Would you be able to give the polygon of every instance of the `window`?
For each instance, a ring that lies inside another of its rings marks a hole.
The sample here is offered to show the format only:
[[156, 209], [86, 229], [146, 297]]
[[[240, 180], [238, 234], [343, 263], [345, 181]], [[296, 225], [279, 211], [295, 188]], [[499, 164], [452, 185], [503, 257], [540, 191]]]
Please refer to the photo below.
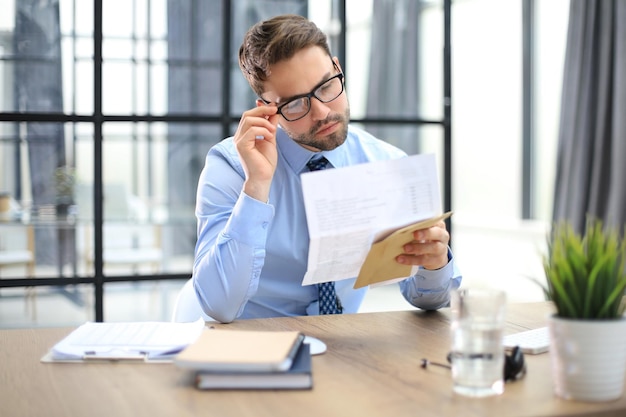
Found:
[[[0, 290], [22, 291], [28, 285], [37, 285], [37, 294], [60, 293], [75, 306], [85, 307], [86, 317], [99, 320], [120, 319], [109, 298], [138, 283], [170, 285], [173, 291], [162, 297], [169, 302], [191, 272], [195, 239], [195, 187], [208, 148], [234, 132], [241, 112], [253, 105], [255, 97], [238, 70], [237, 51], [244, 32], [254, 22], [283, 12], [309, 16], [328, 34], [332, 49], [342, 64], [354, 123], [411, 153], [434, 152], [438, 158], [446, 203], [453, 211], [453, 247], [466, 278], [481, 274], [494, 281], [502, 270], [519, 261], [510, 257], [523, 245], [524, 259], [536, 256], [536, 240], [543, 237], [541, 224], [521, 222], [523, 204], [531, 204], [535, 218], [549, 219], [561, 69], [567, 19], [567, 0], [521, 0], [513, 3], [490, 0], [436, 1], [318, 0], [106, 0], [60, 0], [41, 3], [34, 0], [0, 0], [0, 193], [9, 193], [13, 200], [9, 221], [19, 229], [4, 234], [7, 222], [0, 222], [0, 250], [28, 250], [28, 232], [33, 230], [34, 275], [24, 265], [0, 266]], [[523, 35], [531, 22], [523, 19], [523, 5], [534, 4], [533, 126], [523, 125], [523, 69]], [[487, 265], [473, 250], [484, 237], [484, 244], [508, 249], [493, 255], [505, 266]], [[534, 148], [526, 165], [523, 153], [524, 129], [532, 129]], [[523, 177], [532, 175], [532, 188], [524, 195]], [[146, 314], [141, 318], [167, 319]]]

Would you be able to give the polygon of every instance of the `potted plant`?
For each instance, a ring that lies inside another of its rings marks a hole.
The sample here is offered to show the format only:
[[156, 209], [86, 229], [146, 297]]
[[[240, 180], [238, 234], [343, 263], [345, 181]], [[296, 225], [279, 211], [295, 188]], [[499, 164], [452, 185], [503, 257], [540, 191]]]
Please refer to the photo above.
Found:
[[54, 180], [56, 195], [56, 199], [55, 203], [57, 215], [64, 216], [68, 214], [69, 209], [74, 203], [74, 191], [76, 180], [76, 176], [75, 169], [69, 166], [60, 166], [54, 170]]
[[569, 223], [561, 222], [554, 225], [548, 241], [548, 250], [542, 261], [547, 283], [543, 287], [546, 297], [554, 303], [557, 312], [549, 318], [550, 351], [555, 392], [559, 397], [585, 401], [607, 401], [619, 398], [623, 393], [626, 370], [626, 319], [624, 315], [624, 291], [626, 287], [626, 243], [617, 230], [604, 228], [601, 220], [588, 216], [584, 233], [577, 234]]

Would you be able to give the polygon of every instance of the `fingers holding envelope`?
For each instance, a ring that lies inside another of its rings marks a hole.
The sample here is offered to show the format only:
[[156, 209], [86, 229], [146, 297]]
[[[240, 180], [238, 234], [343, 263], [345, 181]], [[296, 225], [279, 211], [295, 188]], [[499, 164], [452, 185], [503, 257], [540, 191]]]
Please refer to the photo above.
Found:
[[403, 246], [404, 252], [396, 258], [398, 263], [411, 265], [420, 265], [427, 269], [433, 270], [443, 268], [448, 262], [448, 251], [449, 235], [444, 221], [440, 221], [431, 227], [414, 231], [413, 236], [414, 240]]

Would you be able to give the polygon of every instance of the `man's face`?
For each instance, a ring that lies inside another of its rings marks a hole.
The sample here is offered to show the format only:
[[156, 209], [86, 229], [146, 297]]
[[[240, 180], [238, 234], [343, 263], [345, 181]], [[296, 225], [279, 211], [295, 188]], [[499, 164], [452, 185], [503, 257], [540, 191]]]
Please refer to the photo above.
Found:
[[[297, 96], [306, 95], [322, 83], [340, 72], [340, 67], [335, 60], [336, 66], [323, 49], [316, 47], [311, 47], [298, 52], [291, 59], [277, 63], [271, 67], [271, 73], [265, 84], [263, 99], [274, 105], [280, 106]], [[279, 123], [292, 139], [304, 147], [313, 151], [326, 150], [331, 150], [344, 143], [347, 135], [349, 116], [349, 107], [345, 90], [335, 99], [324, 104], [315, 97], [310, 98], [310, 112], [300, 119], [293, 121], [287, 121], [282, 115]], [[259, 100], [258, 105], [264, 105], [263, 101]]]

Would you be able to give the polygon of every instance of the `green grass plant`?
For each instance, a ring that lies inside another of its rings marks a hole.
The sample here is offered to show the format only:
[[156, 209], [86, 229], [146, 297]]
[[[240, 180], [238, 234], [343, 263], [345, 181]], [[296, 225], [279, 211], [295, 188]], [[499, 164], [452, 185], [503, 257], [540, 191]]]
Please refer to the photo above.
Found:
[[543, 266], [546, 277], [547, 285], [542, 285], [546, 297], [554, 303], [557, 317], [575, 319], [598, 320], [615, 319], [623, 316], [625, 305], [623, 301], [626, 287], [626, 242], [615, 229], [604, 229], [602, 221], [588, 216], [585, 230], [583, 234], [576, 233], [570, 224], [564, 221], [554, 224], [548, 240], [548, 251], [543, 257]]

